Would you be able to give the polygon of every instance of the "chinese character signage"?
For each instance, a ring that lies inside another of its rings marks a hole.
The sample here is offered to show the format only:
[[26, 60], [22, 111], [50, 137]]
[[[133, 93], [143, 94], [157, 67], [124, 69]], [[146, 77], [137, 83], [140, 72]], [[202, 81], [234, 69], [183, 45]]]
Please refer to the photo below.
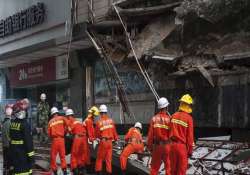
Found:
[[56, 63], [55, 58], [47, 58], [31, 63], [30, 63], [18, 65], [15, 67], [11, 68], [10, 79], [10, 83], [11, 87], [20, 87], [35, 84], [41, 84], [56, 80]]
[[8, 17], [5, 19], [1, 19], [0, 22], [0, 38], [4, 38], [5, 37], [13, 34], [27, 29], [43, 23], [45, 19], [45, 8], [44, 3], [37, 3], [37, 4], [32, 6], [27, 9], [21, 11], [13, 15]]

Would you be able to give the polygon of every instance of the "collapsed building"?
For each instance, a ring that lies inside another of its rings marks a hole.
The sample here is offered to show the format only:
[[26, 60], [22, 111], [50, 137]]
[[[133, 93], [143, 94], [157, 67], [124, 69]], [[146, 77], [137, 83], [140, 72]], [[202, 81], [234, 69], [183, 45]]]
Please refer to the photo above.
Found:
[[[96, 20], [94, 10], [88, 27], [87, 32], [96, 49], [103, 59], [103, 68], [108, 86], [110, 105], [114, 106], [111, 94], [115, 92], [120, 101], [125, 117], [121, 118], [121, 122], [130, 123], [137, 120], [147, 124], [149, 120], [148, 112], [150, 105], [146, 106], [146, 102], [154, 104], [155, 100], [154, 95], [166, 96], [171, 104], [169, 109], [172, 114], [178, 107], [178, 98], [185, 92], [191, 93], [195, 100], [193, 114], [196, 130], [195, 137], [222, 135], [232, 135], [231, 139], [237, 142], [206, 140], [197, 141], [193, 156], [190, 158], [188, 174], [249, 174], [249, 145], [242, 142], [249, 141], [249, 128], [250, 124], [249, 115], [249, 73], [250, 41], [250, 15], [249, 10], [250, 2], [246, 0], [220, 0], [216, 1], [202, 0], [181, 0], [177, 1], [169, 0], [118, 0], [111, 5], [104, 18]], [[139, 173], [149, 174], [150, 154], [144, 153], [141, 159], [134, 155], [130, 157], [130, 166]], [[120, 149], [116, 148], [114, 152], [115, 159], [119, 159]], [[143, 107], [138, 109], [135, 104], [144, 100]], [[98, 104], [98, 96], [95, 100]], [[165, 169], [162, 167], [162, 175]]]
[[[193, 0], [176, 1], [168, 0], [120, 0], [113, 3], [103, 18], [97, 18], [95, 12], [91, 11], [92, 17], [89, 23], [87, 31], [91, 40], [103, 59], [103, 74], [99, 78], [105, 75], [108, 88], [95, 96], [96, 102], [100, 102], [98, 96], [107, 93], [106, 100], [112, 106], [118, 99], [112, 99], [112, 92], [116, 94], [123, 102], [122, 106], [127, 115], [133, 117], [125, 119], [129, 123], [134, 121], [133, 116], [138, 120], [146, 124], [150, 116], [148, 110], [155, 109], [148, 103], [154, 103], [155, 99], [151, 91], [150, 80], [160, 96], [166, 96], [170, 102], [170, 112], [173, 113], [178, 108], [178, 98], [185, 92], [191, 93], [195, 100], [193, 116], [197, 131], [196, 136], [211, 134], [233, 134], [234, 139], [250, 139], [243, 136], [247, 134], [250, 125], [249, 94], [249, 71], [250, 41], [250, 15], [249, 10], [250, 2], [246, 0], [223, 0], [215, 1]], [[144, 101], [143, 107], [137, 109], [135, 104], [140, 101]], [[145, 81], [142, 71], [148, 76], [149, 80]], [[137, 62], [143, 68], [139, 69]], [[129, 106], [132, 112], [128, 111]], [[237, 134], [243, 131], [242, 135]]]

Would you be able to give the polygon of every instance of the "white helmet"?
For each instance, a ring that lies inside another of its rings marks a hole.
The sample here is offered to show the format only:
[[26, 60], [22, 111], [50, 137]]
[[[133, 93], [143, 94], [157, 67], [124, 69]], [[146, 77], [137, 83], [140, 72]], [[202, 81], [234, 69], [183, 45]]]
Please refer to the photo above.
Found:
[[72, 109], [67, 109], [65, 113], [66, 116], [74, 115], [74, 113]]
[[167, 107], [169, 105], [169, 101], [166, 99], [168, 98], [162, 97], [158, 100], [158, 109], [162, 109]]
[[47, 99], [46, 98], [46, 94], [44, 93], [43, 93], [40, 95], [40, 99], [43, 100]]
[[139, 128], [142, 129], [142, 124], [140, 122], [136, 122], [134, 126], [135, 128]]
[[14, 110], [10, 107], [6, 108], [5, 112], [6, 116], [11, 116], [13, 111]]
[[51, 114], [52, 115], [56, 113], [59, 113], [58, 109], [56, 108], [58, 107], [52, 107], [50, 112]]
[[106, 105], [102, 104], [103, 105], [100, 105], [99, 109], [101, 113], [107, 113], [108, 111], [108, 109]]

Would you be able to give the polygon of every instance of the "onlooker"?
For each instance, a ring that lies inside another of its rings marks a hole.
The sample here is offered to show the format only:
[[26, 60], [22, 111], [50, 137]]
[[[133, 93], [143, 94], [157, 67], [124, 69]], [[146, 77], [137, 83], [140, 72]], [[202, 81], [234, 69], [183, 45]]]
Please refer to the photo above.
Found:
[[41, 100], [38, 104], [37, 108], [38, 114], [37, 112], [38, 118], [37, 126], [38, 138], [40, 143], [46, 143], [48, 141], [47, 132], [48, 119], [49, 113], [49, 105], [47, 101], [46, 100], [46, 94], [42, 93], [40, 96], [40, 100]]
[[10, 106], [6, 106], [5, 112], [5, 116], [4, 120], [2, 124], [2, 137], [3, 155], [3, 162], [4, 174], [6, 175], [10, 174], [10, 162], [11, 164], [10, 157], [10, 149], [9, 151], [10, 144], [10, 140], [9, 131], [11, 120], [11, 116], [13, 111], [11, 107]]

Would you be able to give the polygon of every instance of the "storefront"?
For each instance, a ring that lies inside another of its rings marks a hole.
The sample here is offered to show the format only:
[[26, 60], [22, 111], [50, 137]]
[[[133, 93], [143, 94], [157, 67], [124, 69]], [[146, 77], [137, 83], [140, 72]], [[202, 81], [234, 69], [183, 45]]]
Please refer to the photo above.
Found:
[[[78, 116], [82, 116], [87, 107], [85, 102], [86, 98], [85, 87], [86, 75], [85, 68], [82, 63], [84, 59], [88, 58], [87, 56], [79, 57], [78, 51], [91, 47], [91, 44], [84, 32], [87, 16], [81, 16], [81, 14], [77, 14], [71, 1], [65, 0], [24, 0], [20, 1], [12, 0], [7, 1], [0, 0], [0, 69], [8, 70], [3, 72], [3, 77], [6, 77], [6, 86], [0, 78], [3, 91], [3, 98], [21, 98], [28, 97], [34, 105], [39, 101], [40, 93], [46, 93], [50, 106], [55, 105], [56, 101], [59, 107], [66, 106], [73, 108]], [[76, 14], [81, 17], [79, 21], [72, 22]], [[0, 88], [0, 97], [1, 95], [1, 86]]]
[[41, 93], [46, 93], [48, 101], [51, 107], [56, 102], [63, 104], [68, 103], [70, 95], [68, 79], [68, 65], [67, 56], [63, 55], [58, 57], [46, 58], [30, 63], [21, 64], [14, 67], [10, 69], [10, 74], [9, 78], [10, 82], [10, 86], [12, 90], [12, 98], [18, 99], [26, 97], [30, 99], [34, 103], [38, 102]]
[[122, 111], [122, 107], [119, 100], [118, 96], [118, 92], [115, 83], [107, 69], [103, 61], [100, 60], [95, 63], [94, 95], [96, 104], [100, 105], [101, 104], [107, 104], [111, 112], [110, 114], [111, 116], [119, 126], [118, 125], [118, 129], [125, 124], [132, 124], [137, 121], [139, 121], [144, 124], [147, 124], [152, 116], [154, 115], [155, 107], [155, 101], [154, 97], [145, 81], [140, 72], [135, 69], [127, 67], [123, 65], [116, 64], [116, 68], [118, 72], [119, 76], [121, 80], [128, 99], [128, 103], [127, 104], [132, 114], [131, 118], [125, 117]]

